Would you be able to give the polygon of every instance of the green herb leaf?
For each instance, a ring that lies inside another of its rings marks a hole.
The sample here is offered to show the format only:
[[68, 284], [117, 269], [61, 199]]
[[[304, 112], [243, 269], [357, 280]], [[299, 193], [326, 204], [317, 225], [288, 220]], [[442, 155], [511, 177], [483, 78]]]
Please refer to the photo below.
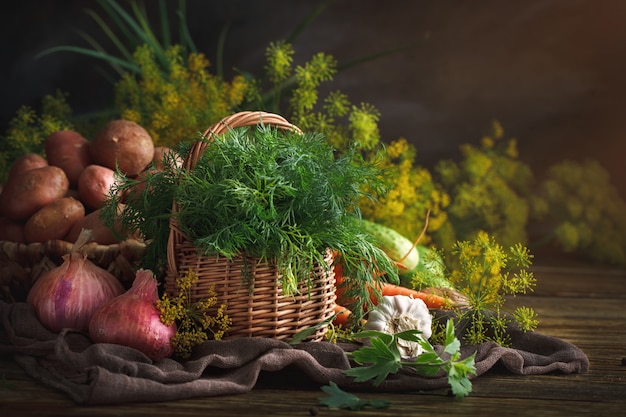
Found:
[[[449, 354], [449, 359], [445, 359], [436, 352], [434, 347], [426, 340], [418, 337], [420, 332], [416, 330], [406, 331], [391, 335], [382, 332], [370, 331], [356, 333], [355, 336], [368, 339], [368, 344], [347, 355], [360, 365], [369, 364], [365, 366], [354, 367], [344, 371], [348, 375], [354, 377], [357, 382], [363, 382], [372, 380], [375, 387], [381, 384], [389, 375], [397, 372], [403, 367], [409, 367], [423, 375], [434, 376], [441, 372], [445, 372], [453, 393], [458, 397], [467, 396], [471, 390], [471, 383], [468, 376], [476, 372], [474, 359], [475, 353], [464, 359], [460, 359], [460, 342], [454, 334], [454, 323], [451, 319], [446, 324], [446, 344], [443, 349], [443, 353]], [[402, 359], [397, 346], [398, 339], [418, 341], [424, 352], [417, 357], [411, 360]]]
[[336, 314], [327, 319], [315, 325], [300, 331], [295, 334], [287, 343], [291, 345], [295, 345], [305, 340], [310, 336], [315, 333], [318, 329], [322, 327], [327, 326], [335, 319], [336, 315]]
[[475, 373], [475, 354], [473, 354], [464, 360], [451, 363], [451, 366], [448, 372], [448, 381], [451, 387], [453, 393], [458, 399], [468, 395], [472, 389], [472, 384], [468, 377], [470, 373]]
[[446, 326], [446, 336], [445, 343], [444, 352], [452, 355], [458, 352], [460, 348], [460, 341], [456, 338], [454, 325], [452, 321], [448, 319]]
[[390, 402], [385, 400], [362, 400], [358, 397], [342, 390], [335, 383], [331, 381], [328, 386], [324, 386], [320, 389], [330, 395], [326, 397], [320, 398], [320, 404], [324, 405], [330, 408], [346, 409], [353, 410], [362, 410], [364, 407], [369, 406], [377, 409], [389, 407]]
[[352, 353], [352, 358], [360, 364], [371, 363], [373, 365], [354, 368], [345, 371], [346, 374], [355, 377], [357, 382], [362, 382], [374, 379], [374, 385], [378, 386], [390, 374], [396, 373], [402, 366], [401, 361], [401, 357], [394, 338], [389, 339], [385, 333], [376, 337], [370, 339], [371, 346], [365, 346]]

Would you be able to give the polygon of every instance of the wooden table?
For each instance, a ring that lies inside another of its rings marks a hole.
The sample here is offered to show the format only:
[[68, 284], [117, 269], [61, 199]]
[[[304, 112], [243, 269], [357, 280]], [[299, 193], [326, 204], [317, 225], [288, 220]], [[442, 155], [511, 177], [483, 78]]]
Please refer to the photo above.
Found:
[[391, 400], [390, 408], [379, 410], [368, 408], [360, 412], [329, 409], [318, 404], [318, 399], [324, 395], [319, 389], [301, 390], [270, 387], [258, 387], [248, 394], [187, 400], [163, 403], [144, 403], [119, 406], [85, 407], [77, 406], [63, 394], [32, 380], [8, 357], [0, 357], [0, 416], [128, 416], [132, 415], [167, 416], [201, 415], [210, 416], [355, 416], [359, 415], [386, 416], [410, 415], [415, 416], [576, 416], [580, 415], [607, 416], [626, 415], [626, 271], [584, 266], [534, 266], [538, 284], [534, 293], [510, 300], [511, 306], [524, 305], [535, 308], [540, 318], [540, 332], [572, 342], [584, 351], [590, 359], [590, 371], [585, 374], [565, 375], [561, 374], [521, 377], [493, 369], [474, 381], [471, 396], [460, 400], [447, 396], [447, 390], [402, 394], [383, 394], [357, 393], [360, 397]]

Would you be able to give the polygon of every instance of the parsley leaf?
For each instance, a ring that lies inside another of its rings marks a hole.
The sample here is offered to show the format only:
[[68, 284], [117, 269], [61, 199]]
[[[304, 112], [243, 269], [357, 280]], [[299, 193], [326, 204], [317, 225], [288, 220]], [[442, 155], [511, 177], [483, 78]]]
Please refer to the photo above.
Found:
[[[475, 363], [475, 353], [461, 360], [460, 349], [461, 345], [454, 332], [455, 327], [451, 319], [446, 324], [446, 335], [442, 355], [438, 354], [435, 349], [427, 340], [422, 338], [418, 330], [410, 330], [397, 333], [392, 335], [376, 331], [367, 331], [354, 334], [355, 338], [366, 338], [370, 343], [348, 354], [359, 366], [343, 371], [348, 375], [354, 377], [356, 382], [364, 382], [372, 380], [375, 386], [380, 385], [389, 375], [397, 372], [403, 367], [409, 367], [423, 375], [434, 376], [441, 372], [445, 373], [453, 393], [458, 398], [466, 396], [471, 392], [472, 386], [469, 375], [476, 372]], [[402, 358], [398, 349], [397, 343], [399, 339], [410, 341], [418, 341], [423, 350], [421, 354], [415, 358]], [[445, 360], [443, 355], [449, 356]]]
[[353, 410], [361, 410], [365, 407], [368, 406], [379, 409], [380, 408], [385, 408], [389, 406], [391, 402], [384, 400], [362, 400], [356, 396], [340, 389], [332, 380], [329, 385], [321, 388], [329, 396], [320, 398], [320, 404], [324, 405], [330, 408], [346, 409]]

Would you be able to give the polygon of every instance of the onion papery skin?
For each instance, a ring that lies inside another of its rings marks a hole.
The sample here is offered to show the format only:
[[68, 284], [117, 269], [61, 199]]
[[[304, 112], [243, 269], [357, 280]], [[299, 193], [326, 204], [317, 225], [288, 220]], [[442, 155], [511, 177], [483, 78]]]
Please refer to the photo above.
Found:
[[157, 361], [172, 355], [174, 350], [171, 341], [176, 333], [176, 325], [167, 326], [160, 320], [160, 313], [156, 306], [158, 299], [157, 281], [150, 270], [139, 270], [131, 288], [125, 293], [99, 308], [93, 315], [89, 325], [89, 335], [93, 342], [117, 344], [134, 348], [142, 352], [152, 360]]
[[124, 293], [125, 289], [116, 277], [89, 261], [83, 253], [73, 252], [64, 256], [61, 265], [46, 272], [37, 280], [29, 292], [27, 299], [27, 303], [33, 306], [36, 315], [41, 323], [50, 330], [57, 333], [66, 327], [87, 332], [90, 320], [94, 312], [101, 306]]

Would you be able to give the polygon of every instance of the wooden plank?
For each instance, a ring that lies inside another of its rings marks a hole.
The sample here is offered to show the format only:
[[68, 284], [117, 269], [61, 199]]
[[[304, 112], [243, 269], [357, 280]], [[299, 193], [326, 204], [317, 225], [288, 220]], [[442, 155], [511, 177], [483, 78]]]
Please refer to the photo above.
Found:
[[[19, 401], [3, 401], [0, 410], [3, 416], [85, 416], [127, 416], [131, 415], [162, 416], [216, 415], [224, 417], [249, 415], [260, 416], [264, 415], [281, 416], [307, 416], [316, 413], [321, 416], [347, 416], [370, 415], [395, 417], [399, 415], [475, 416], [496, 415], [519, 416], [562, 416], [581, 415], [585, 413], [592, 415], [621, 415], [625, 401], [608, 402], [603, 399], [566, 401], [559, 399], [544, 399], [517, 397], [518, 389], [514, 389], [515, 398], [492, 395], [475, 395], [459, 400], [441, 394], [437, 395], [430, 393], [398, 394], [386, 394], [358, 393], [361, 398], [390, 400], [390, 408], [377, 410], [367, 409], [363, 412], [331, 410], [319, 405], [320, 392], [308, 391], [272, 390], [256, 389], [244, 395], [207, 398], [161, 403], [148, 403], [114, 406], [116, 407], [79, 407], [67, 402], [64, 398], [45, 392], [29, 390], [23, 395], [27, 398]], [[28, 387], [19, 387], [20, 392]]]
[[611, 298], [626, 299], [626, 271], [618, 269], [583, 266], [568, 267], [545, 265], [538, 265], [531, 268], [537, 279], [537, 285], [534, 293], [541, 295], [550, 295], [562, 297], [571, 297], [582, 296], [588, 298]]

